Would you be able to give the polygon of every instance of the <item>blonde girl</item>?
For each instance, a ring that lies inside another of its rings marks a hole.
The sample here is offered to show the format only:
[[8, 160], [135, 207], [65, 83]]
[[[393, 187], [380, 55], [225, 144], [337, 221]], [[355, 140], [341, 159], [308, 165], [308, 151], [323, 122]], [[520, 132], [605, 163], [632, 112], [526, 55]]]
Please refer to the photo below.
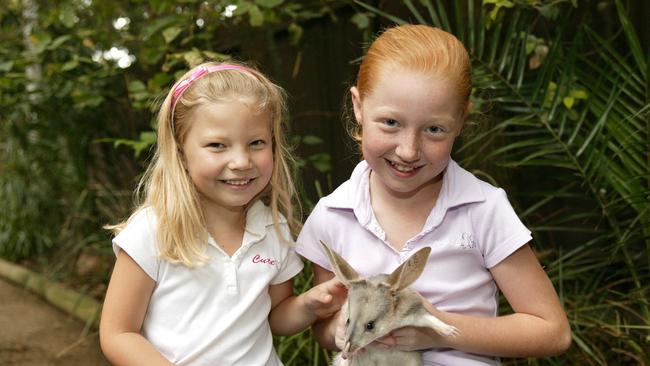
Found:
[[302, 268], [302, 263], [291, 247], [292, 235], [299, 226], [291, 200], [295, 193], [283, 128], [284, 96], [282, 89], [252, 67], [237, 63], [205, 63], [190, 70], [171, 88], [159, 112], [155, 155], [138, 188], [143, 200], [128, 220], [112, 227], [114, 231], [113, 247], [117, 258], [105, 299], [100, 328], [101, 346], [107, 358], [116, 365], [282, 365], [272, 345], [272, 334], [285, 335], [297, 333], [321, 317], [330, 315], [341, 305], [334, 296], [341, 293], [338, 282], [329, 282], [298, 296], [293, 296], [292, 279]]

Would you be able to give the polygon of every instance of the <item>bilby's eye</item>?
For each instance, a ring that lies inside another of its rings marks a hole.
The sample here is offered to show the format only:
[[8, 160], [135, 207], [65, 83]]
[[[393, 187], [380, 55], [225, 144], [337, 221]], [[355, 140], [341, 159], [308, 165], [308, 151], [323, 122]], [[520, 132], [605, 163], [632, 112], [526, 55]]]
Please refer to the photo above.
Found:
[[374, 326], [374, 321], [371, 321], [366, 324], [366, 330], [370, 331], [373, 330], [375, 325]]

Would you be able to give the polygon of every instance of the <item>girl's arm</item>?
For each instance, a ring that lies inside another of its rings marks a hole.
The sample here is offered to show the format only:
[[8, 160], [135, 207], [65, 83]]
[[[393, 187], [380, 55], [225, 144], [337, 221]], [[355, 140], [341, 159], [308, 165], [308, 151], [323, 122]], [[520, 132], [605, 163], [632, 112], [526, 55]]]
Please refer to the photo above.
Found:
[[430, 312], [443, 321], [458, 328], [459, 334], [455, 337], [442, 337], [427, 329], [426, 334], [418, 343], [417, 338], [422, 336], [423, 330], [415, 328], [406, 328], [393, 332], [392, 336], [382, 339], [382, 343], [393, 344], [402, 349], [418, 349], [434, 347], [449, 347], [472, 353], [505, 357], [539, 357], [557, 355], [567, 350], [571, 342], [571, 331], [564, 311], [552, 284], [529, 246], [525, 245], [490, 270], [499, 288], [513, 309], [514, 313], [496, 317], [481, 317], [442, 312], [426, 302]]
[[329, 317], [339, 309], [345, 298], [346, 291], [342, 284], [336, 279], [332, 279], [312, 288], [306, 292], [297, 296], [293, 295], [293, 281], [291, 280], [285, 282], [277, 285], [271, 285], [269, 288], [272, 304], [272, 309], [269, 317], [269, 321], [272, 332], [277, 335], [290, 335], [298, 333], [306, 328], [317, 320], [325, 317]]
[[[331, 350], [339, 350], [340, 348], [336, 346], [335, 338], [337, 327], [342, 326], [342, 322], [340, 320], [340, 311], [333, 316], [322, 319], [313, 324], [312, 329], [315, 338], [320, 345], [325, 348]], [[327, 270], [314, 263], [312, 263], [314, 275], [314, 287], [320, 284], [331, 280], [335, 277], [334, 273]]]
[[118, 255], [105, 298], [100, 323], [100, 342], [102, 350], [109, 361], [115, 365], [173, 365], [162, 356], [140, 333], [141, 328], [148, 305], [155, 283], [127, 253], [121, 250]]

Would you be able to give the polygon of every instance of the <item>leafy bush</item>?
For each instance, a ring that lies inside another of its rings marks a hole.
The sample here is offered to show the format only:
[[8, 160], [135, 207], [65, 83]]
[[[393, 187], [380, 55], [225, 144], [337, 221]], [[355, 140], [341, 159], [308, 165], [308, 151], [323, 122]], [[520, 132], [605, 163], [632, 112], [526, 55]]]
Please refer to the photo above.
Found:
[[[181, 71], [206, 59], [244, 58], [237, 43], [265, 37], [260, 47], [271, 56], [272, 69], [288, 63], [273, 42], [273, 34], [285, 34], [295, 47], [300, 47], [304, 24], [315, 19], [337, 20], [337, 9], [344, 7], [359, 10], [351, 19], [366, 37], [386, 23], [409, 21], [432, 24], [455, 33], [470, 49], [474, 66], [473, 119], [478, 122], [465, 133], [455, 154], [478, 176], [507, 188], [520, 215], [534, 231], [536, 249], [567, 310], [574, 333], [574, 347], [564, 356], [540, 360], [506, 360], [510, 364], [649, 364], [650, 186], [648, 52], [629, 16], [632, 9], [645, 9], [639, 3], [614, 0], [597, 2], [512, 0], [478, 0], [381, 2], [250, 0], [226, 1], [90, 1], [64, 0], [53, 4], [31, 0], [0, 2], [0, 256], [17, 261], [26, 261], [58, 279], [66, 279], [82, 254], [111, 253], [107, 234], [100, 226], [124, 218], [131, 209], [131, 192], [147, 158], [152, 141], [153, 104]], [[276, 339], [277, 348], [287, 365], [326, 365], [329, 358], [307, 331], [296, 336]], [[323, 149], [299, 161], [329, 177], [334, 163], [324, 149], [329, 145], [324, 136], [294, 136], [295, 143]], [[296, 279], [296, 291], [302, 291], [311, 284], [309, 268]], [[315, 181], [319, 196], [332, 189], [331, 179], [324, 186]], [[309, 208], [316, 197], [304, 197], [304, 207]], [[92, 281], [107, 282], [108, 272], [99, 276]]]

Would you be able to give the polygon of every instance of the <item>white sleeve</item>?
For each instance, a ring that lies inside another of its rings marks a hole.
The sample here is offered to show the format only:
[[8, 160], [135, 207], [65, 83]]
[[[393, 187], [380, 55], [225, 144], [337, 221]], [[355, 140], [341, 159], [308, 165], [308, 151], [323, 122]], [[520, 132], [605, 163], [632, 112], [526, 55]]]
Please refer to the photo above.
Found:
[[158, 271], [160, 260], [159, 251], [156, 244], [156, 221], [150, 209], [143, 209], [134, 215], [123, 230], [116, 236], [112, 239], [114, 253], [117, 255], [120, 250], [124, 250], [142, 269], [147, 275], [157, 282], [158, 276]]
[[[283, 259], [278, 273], [271, 282], [272, 285], [283, 283], [297, 275], [302, 270], [304, 266], [303, 262], [295, 252], [294, 248], [286, 243], [279, 242], [278, 245], [283, 246]], [[286, 238], [292, 238], [290, 231], [286, 225], [282, 225], [283, 231], [283, 236]]]
[[472, 220], [476, 228], [475, 232], [478, 234], [478, 244], [483, 255], [486, 267], [491, 268], [503, 260], [532, 239], [531, 232], [524, 225], [519, 218], [508, 200], [506, 193], [503, 189], [494, 189], [486, 193], [486, 201], [478, 207], [472, 213]]
[[279, 272], [273, 279], [271, 282], [272, 285], [280, 284], [296, 276], [303, 269], [304, 265], [301, 259], [295, 252], [293, 248], [289, 248], [284, 259]]

